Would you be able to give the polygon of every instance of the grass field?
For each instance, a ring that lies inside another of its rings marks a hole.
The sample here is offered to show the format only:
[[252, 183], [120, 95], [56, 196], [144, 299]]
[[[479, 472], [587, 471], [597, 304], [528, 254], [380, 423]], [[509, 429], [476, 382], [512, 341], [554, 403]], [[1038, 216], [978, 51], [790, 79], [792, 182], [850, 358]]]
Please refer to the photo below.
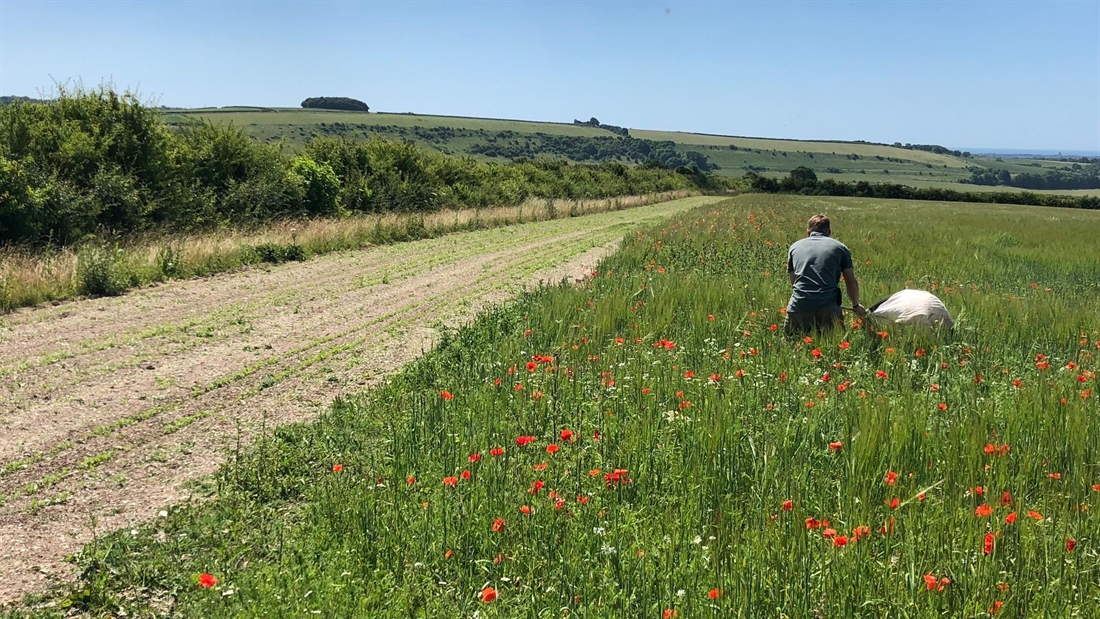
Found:
[[[967, 166], [1007, 169], [1013, 173], [1041, 172], [1071, 165], [1063, 162], [978, 156], [966, 159], [917, 150], [857, 142], [806, 141], [722, 136], [682, 132], [630, 129], [632, 138], [674, 142], [680, 150], [701, 152], [717, 167], [716, 175], [738, 177], [750, 171], [778, 177], [801, 165], [812, 168], [823, 178], [899, 183], [920, 187], [940, 187], [961, 191], [1019, 191], [1011, 187], [984, 188], [959, 182], [970, 175]], [[165, 111], [165, 121], [178, 124], [197, 117], [215, 122], [231, 122], [258, 139], [273, 142], [284, 139], [289, 149], [298, 150], [310, 139], [322, 136], [343, 136], [361, 141], [376, 136], [412, 141], [423, 148], [451, 155], [468, 155], [484, 161], [505, 161], [476, 152], [476, 147], [499, 142], [527, 143], [539, 134], [578, 138], [609, 137], [615, 135], [608, 130], [572, 124], [426, 115], [352, 112], [296, 109], [222, 108]], [[1040, 192], [1100, 195], [1100, 190]], [[453, 134], [432, 133], [440, 129], [454, 129]]]
[[[378, 390], [337, 404], [317, 422], [280, 429], [254, 447], [241, 450], [217, 477], [218, 500], [172, 511], [147, 526], [106, 536], [81, 554], [82, 581], [62, 605], [92, 612], [187, 616], [696, 617], [1090, 617], [1100, 605], [1100, 406], [1096, 375], [1100, 350], [1100, 263], [1086, 259], [1100, 230], [1100, 213], [1047, 208], [747, 195], [702, 208], [634, 234], [580, 286], [547, 287], [479, 318]], [[955, 332], [940, 338], [879, 324], [792, 343], [778, 329], [789, 288], [783, 269], [787, 244], [801, 236], [808, 215], [829, 212], [836, 236], [852, 249], [867, 303], [907, 286], [928, 289], [941, 296], [957, 320]], [[57, 606], [29, 614], [59, 616]]]

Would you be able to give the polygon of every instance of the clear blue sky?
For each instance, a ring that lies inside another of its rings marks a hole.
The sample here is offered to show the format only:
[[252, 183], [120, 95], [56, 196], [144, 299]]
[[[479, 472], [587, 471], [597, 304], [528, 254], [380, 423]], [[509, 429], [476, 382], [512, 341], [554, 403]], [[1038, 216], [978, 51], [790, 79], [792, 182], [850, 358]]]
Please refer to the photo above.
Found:
[[306, 96], [350, 96], [364, 100], [376, 110], [564, 121], [595, 116], [603, 122], [632, 127], [771, 137], [917, 142], [963, 147], [1100, 150], [1100, 1], [1073, 2], [813, 2], [354, 2], [144, 2], [0, 0], [0, 94], [34, 95], [57, 80], [81, 78], [86, 86], [110, 79], [118, 87], [136, 87], [169, 106], [296, 106]]

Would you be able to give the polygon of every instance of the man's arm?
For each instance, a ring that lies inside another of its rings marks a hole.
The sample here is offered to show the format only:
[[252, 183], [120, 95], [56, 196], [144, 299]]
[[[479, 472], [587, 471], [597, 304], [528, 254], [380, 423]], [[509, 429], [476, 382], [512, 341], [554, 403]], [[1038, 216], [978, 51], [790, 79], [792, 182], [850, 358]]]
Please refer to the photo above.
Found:
[[859, 285], [854, 273], [854, 268], [844, 268], [842, 272], [847, 294], [852, 304], [852, 309], [860, 316], [866, 314], [866, 310], [859, 304], [860, 298]]
[[795, 272], [791, 271], [788, 271], [789, 279], [792, 286], [793, 287], [797, 280], [797, 276]]

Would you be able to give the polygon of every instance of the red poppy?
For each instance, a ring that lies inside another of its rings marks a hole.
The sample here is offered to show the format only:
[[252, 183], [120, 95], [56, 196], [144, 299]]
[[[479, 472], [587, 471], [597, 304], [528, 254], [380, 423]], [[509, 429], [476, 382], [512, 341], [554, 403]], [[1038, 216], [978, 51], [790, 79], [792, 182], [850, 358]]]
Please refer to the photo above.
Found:
[[1072, 538], [1068, 538], [1066, 541], [1066, 548], [1067, 552], [1072, 552], [1075, 548], [1077, 544], [1076, 540]]
[[992, 513], [992, 508], [987, 504], [980, 504], [975, 511], [975, 515], [978, 517], [989, 517]]
[[929, 573], [924, 575], [923, 579], [926, 584], [926, 589], [930, 591], [934, 589], [938, 583], [938, 579], [933, 574]]
[[601, 434], [599, 430], [595, 430], [593, 435], [593, 439], [598, 442], [601, 440]]
[[836, 533], [835, 529], [831, 528], [826, 528], [822, 534], [825, 539], [832, 539], [836, 537]]
[[1002, 609], [1003, 605], [1003, 601], [998, 600], [993, 603], [989, 610], [989, 613], [994, 615], [998, 613]]
[[530, 506], [524, 505], [519, 508], [520, 512], [526, 515], [528, 515], [532, 512]]
[[533, 468], [538, 471], [541, 471], [546, 469], [548, 465], [548, 464], [544, 462], [542, 463], [537, 463], [533, 465]]
[[850, 343], [848, 341], [844, 341], [839, 344], [839, 348], [842, 349], [847, 349], [850, 347]]
[[496, 457], [497, 457], [501, 456], [504, 452], [504, 448], [502, 447], [495, 447], [490, 450], [490, 452], [491, 456]]
[[513, 388], [515, 392], [523, 391], [524, 387], [522, 383], [516, 383]]
[[769, 326], [769, 330], [773, 332], [777, 331], [778, 327], [776, 324], [773, 324]]
[[675, 609], [665, 609], [662, 614], [663, 619], [673, 619], [678, 618], [678, 611]]
[[781, 506], [784, 511], [792, 511], [793, 507], [793, 501], [789, 499], [782, 502]]
[[1005, 521], [1006, 524], [1014, 524], [1017, 518], [1017, 513], [1015, 512], [1011, 512], [1006, 516]]
[[545, 482], [541, 480], [536, 480], [533, 484], [531, 489], [529, 489], [529, 493], [537, 495], [541, 489], [545, 486]]
[[584, 495], [582, 495], [577, 497], [577, 502], [583, 505], [587, 505], [589, 501], [589, 497]]
[[523, 447], [532, 443], [536, 440], [536, 436], [518, 436], [515, 442], [516, 442], [517, 446]]
[[847, 536], [841, 535], [837, 535], [833, 540], [833, 545], [838, 548], [843, 547], [847, 545], [849, 541]]
[[709, 380], [710, 384], [715, 384], [719, 382], [721, 378], [721, 373], [718, 373], [710, 375]]
[[563, 429], [560, 433], [560, 437], [562, 441], [573, 442], [574, 438], [574, 434], [571, 430], [567, 429]]
[[605, 474], [605, 482], [608, 487], [612, 487], [616, 484], [620, 484], [620, 485], [628, 483], [630, 480], [624, 476], [628, 473], [626, 469], [614, 469], [613, 472]]
[[718, 599], [722, 595], [722, 591], [716, 588], [712, 588], [708, 593], [708, 597], [713, 600]]
[[1018, 379], [1014, 380], [1013, 379], [1012, 385], [1017, 388], [1021, 387], [1022, 386], [1022, 382]]
[[214, 576], [208, 573], [201, 573], [198, 578], [198, 586], [209, 589], [217, 585], [218, 579]]
[[340, 473], [343, 469], [344, 468], [342, 464], [337, 464], [333, 465], [332, 470], [335, 473]]
[[896, 472], [888, 471], [885, 476], [884, 481], [887, 484], [892, 486], [896, 485], [896, 481], [898, 476]]
[[948, 409], [948, 405], [945, 403], [939, 403], [937, 406], [940, 411], [945, 411]]
[[813, 341], [811, 337], [807, 336], [803, 338], [803, 342], [807, 344], [809, 344]]
[[556, 444], [549, 444], [546, 448], [546, 452], [550, 454], [553, 454], [559, 451], [560, 447]]
[[691, 380], [694, 376], [694, 371], [689, 370], [685, 372], [684, 376], [685, 378]]
[[813, 517], [808, 517], [805, 521], [806, 526], [807, 530], [812, 530], [820, 527], [821, 523], [817, 519]]
[[820, 349], [815, 348], [811, 351], [811, 355], [816, 358], [818, 358], [822, 357], [822, 353]]
[[412, 476], [407, 477], [407, 481], [408, 485], [412, 485], [415, 484], [416, 479]]
[[1048, 478], [1055, 480], [1060, 480], [1061, 478], [1061, 474], [1056, 472], [1048, 474]]
[[492, 587], [485, 587], [480, 593], [480, 598], [483, 603], [491, 603], [497, 599], [498, 595], [497, 591]]
[[875, 374], [876, 378], [883, 379], [887, 379], [888, 375], [885, 371], [881, 370], [877, 370]]
[[840, 441], [829, 442], [828, 446], [831, 451], [840, 451], [843, 447], [843, 443]]
[[1035, 511], [1028, 511], [1027, 514], [1028, 516], [1037, 521], [1042, 521], [1043, 517], [1039, 512]]
[[926, 494], [922, 492], [923, 493], [918, 493], [916, 497], [918, 501], [923, 501], [925, 500], [927, 496]]
[[983, 551], [984, 555], [989, 555], [993, 552], [994, 544], [994, 533], [987, 533], [984, 538]]
[[895, 497], [891, 499], [890, 504], [890, 510], [894, 510], [898, 509], [900, 502], [899, 497]]
[[502, 532], [506, 524], [503, 518], [496, 518], [493, 523], [491, 527], [492, 532]]
[[482, 457], [482, 453], [475, 453], [468, 456], [468, 461], [472, 463], [476, 463], [480, 461]]
[[443, 481], [444, 485], [451, 487], [456, 487], [458, 480], [458, 478], [454, 476], [445, 477]]
[[453, 394], [452, 394], [448, 391], [445, 390], [440, 393], [441, 398], [447, 401], [453, 400], [454, 396]]
[[1010, 492], [1006, 491], [1002, 493], [1001, 505], [1006, 507], [1010, 505], [1012, 501], [1012, 498]]
[[852, 537], [853, 541], [858, 541], [863, 538], [870, 534], [870, 528], [866, 525], [861, 525], [854, 528], [852, 532]]
[[463, 470], [461, 474], [461, 478], [464, 480], [468, 480], [470, 478], [471, 474], [469, 470]]
[[1100, 483], [1096, 483], [1092, 485], [1092, 490], [1095, 492], [1100, 492]]
[[449, 558], [448, 559], [453, 555], [453, 550], [451, 549], [447, 549], [445, 552], [445, 558]]

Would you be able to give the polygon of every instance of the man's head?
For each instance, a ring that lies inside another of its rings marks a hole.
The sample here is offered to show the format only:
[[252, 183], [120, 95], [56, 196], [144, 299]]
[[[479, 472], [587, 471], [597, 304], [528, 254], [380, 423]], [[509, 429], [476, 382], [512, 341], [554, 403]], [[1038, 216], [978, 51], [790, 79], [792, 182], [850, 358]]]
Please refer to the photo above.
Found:
[[831, 232], [830, 220], [825, 214], [817, 214], [810, 218], [807, 225], [807, 234], [817, 232], [825, 236], [830, 236]]

